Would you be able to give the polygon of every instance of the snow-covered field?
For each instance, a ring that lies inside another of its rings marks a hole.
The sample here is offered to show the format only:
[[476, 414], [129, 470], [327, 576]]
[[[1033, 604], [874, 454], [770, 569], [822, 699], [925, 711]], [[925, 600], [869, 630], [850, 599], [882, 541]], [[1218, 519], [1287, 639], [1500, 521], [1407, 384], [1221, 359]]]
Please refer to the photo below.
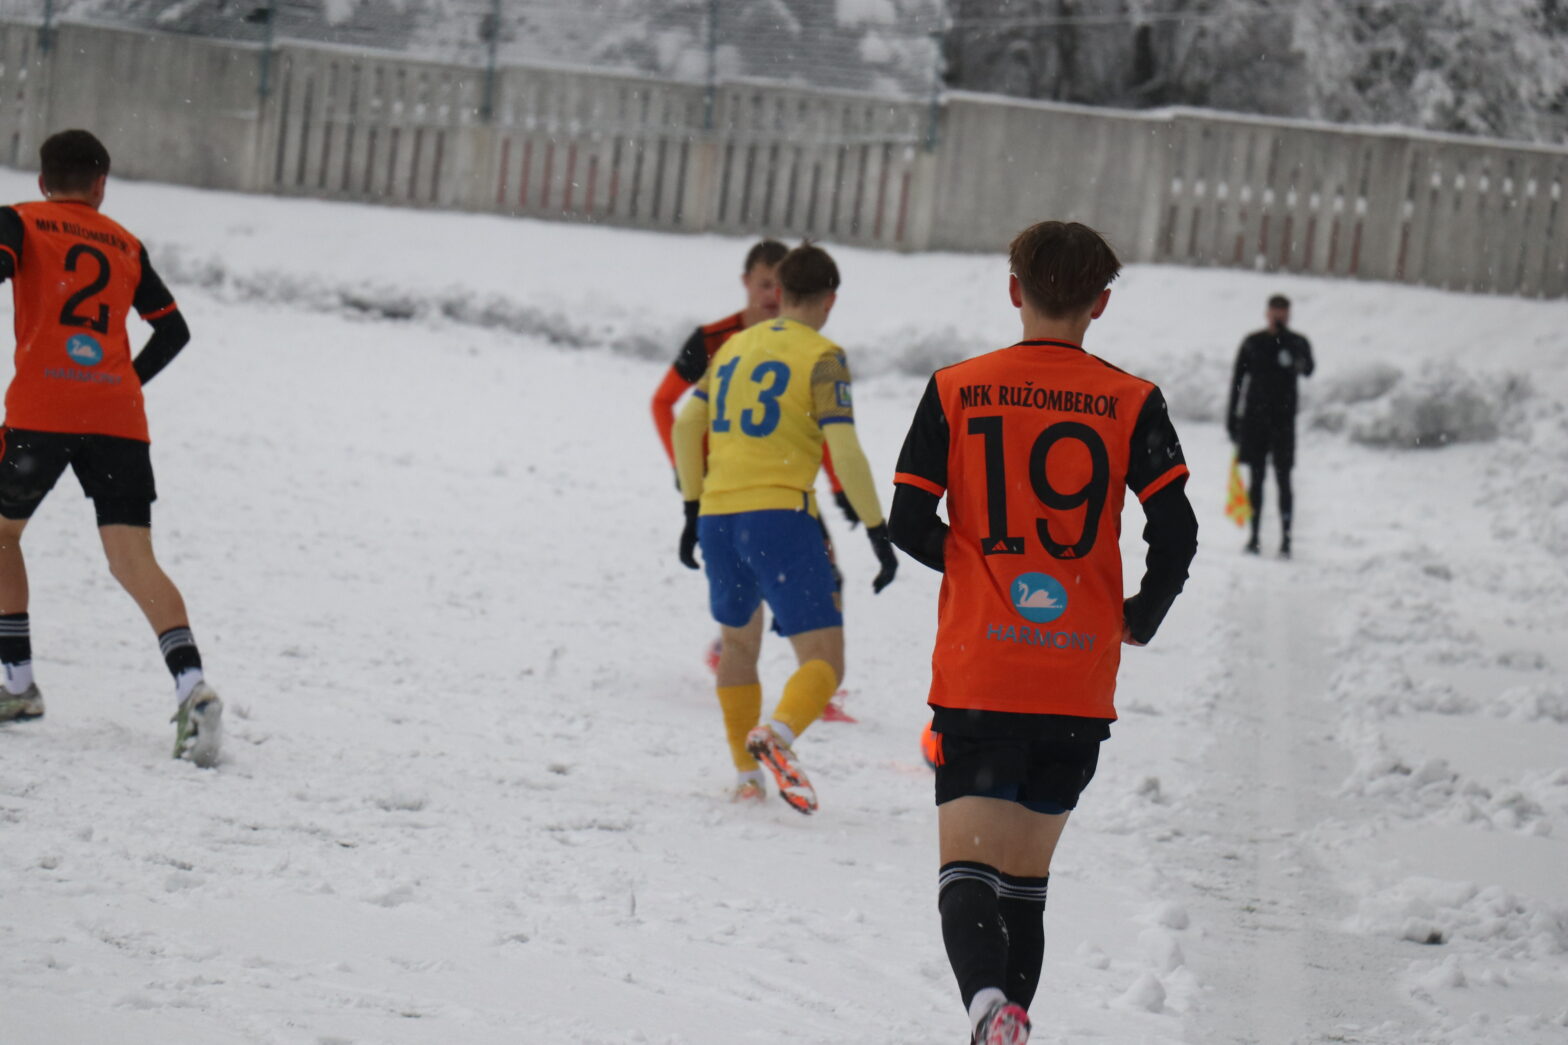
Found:
[[[848, 582], [849, 706], [859, 725], [819, 724], [800, 743], [824, 804], [816, 818], [722, 802], [730, 771], [702, 650], [711, 636], [701, 579], [675, 561], [680, 509], [645, 403], [686, 328], [736, 308], [740, 242], [206, 193], [115, 182], [106, 210], [143, 236], [190, 318], [196, 341], [148, 391], [161, 493], [155, 524], [164, 561], [185, 590], [210, 674], [230, 703], [228, 756], [215, 772], [169, 761], [171, 691], [151, 635], [102, 567], [87, 504], [66, 479], [28, 532], [36, 657], [49, 717], [0, 730], [0, 1043], [960, 1043], [966, 1033], [937, 930], [931, 777], [917, 755], [938, 578], [908, 560], [892, 589], [873, 598], [870, 549], [831, 516]], [[1035, 1040], [1054, 1043], [1560, 1043], [1568, 1039], [1568, 318], [1564, 306], [1366, 284], [1144, 267], [1127, 271], [1090, 349], [1165, 384], [1192, 463], [1203, 545], [1189, 586], [1154, 645], [1125, 657], [1119, 724], [1056, 859]], [[846, 286], [829, 331], [851, 351], [864, 443], [885, 478], [929, 368], [1014, 339], [1001, 258], [840, 252]], [[1290, 294], [1320, 360], [1303, 416], [1296, 560], [1248, 559], [1221, 512], [1228, 448], [1217, 418], [1234, 348], [1276, 288]], [[770, 700], [789, 669], [777, 642], [764, 664]], [[31, 177], [0, 171], [0, 198], [30, 198]], [[1141, 562], [1137, 507], [1127, 519], [1129, 573]]]

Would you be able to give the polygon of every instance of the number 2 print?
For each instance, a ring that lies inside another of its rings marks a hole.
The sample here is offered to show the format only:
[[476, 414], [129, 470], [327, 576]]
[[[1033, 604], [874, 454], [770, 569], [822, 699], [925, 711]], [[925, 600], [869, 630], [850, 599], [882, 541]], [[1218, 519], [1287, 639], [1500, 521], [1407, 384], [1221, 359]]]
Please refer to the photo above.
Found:
[[67, 252], [64, 263], [65, 271], [74, 273], [78, 271], [79, 264], [84, 257], [96, 264], [96, 275], [67, 299], [61, 310], [59, 321], [62, 326], [69, 328], [85, 328], [101, 334], [108, 334], [110, 326], [110, 312], [107, 304], [99, 304], [95, 315], [80, 315], [77, 310], [108, 287], [110, 279], [110, 264], [108, 258], [97, 248], [83, 244], [75, 244]]

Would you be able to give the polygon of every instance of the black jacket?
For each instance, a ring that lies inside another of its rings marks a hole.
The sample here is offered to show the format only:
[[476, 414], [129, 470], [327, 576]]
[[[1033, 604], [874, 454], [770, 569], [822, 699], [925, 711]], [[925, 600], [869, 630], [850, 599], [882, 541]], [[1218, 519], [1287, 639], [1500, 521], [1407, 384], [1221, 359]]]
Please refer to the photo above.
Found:
[[1282, 326], [1277, 332], [1262, 330], [1248, 335], [1241, 344], [1235, 364], [1226, 417], [1228, 430], [1234, 439], [1244, 432], [1264, 428], [1292, 427], [1298, 405], [1298, 376], [1311, 376], [1315, 367], [1309, 340], [1294, 331]]

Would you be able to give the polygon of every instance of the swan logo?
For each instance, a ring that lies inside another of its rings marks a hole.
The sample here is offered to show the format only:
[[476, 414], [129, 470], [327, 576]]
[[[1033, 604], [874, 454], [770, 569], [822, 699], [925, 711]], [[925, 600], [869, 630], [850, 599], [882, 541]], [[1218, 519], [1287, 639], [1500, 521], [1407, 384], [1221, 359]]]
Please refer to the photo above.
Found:
[[87, 367], [95, 367], [103, 361], [104, 351], [96, 339], [87, 334], [76, 334], [68, 340], [65, 347], [66, 353], [73, 363]]
[[1067, 609], [1068, 599], [1065, 587], [1051, 575], [1035, 572], [1019, 575], [1012, 583], [1012, 599], [1014, 607], [1021, 616], [1034, 623], [1048, 623], [1060, 617]]

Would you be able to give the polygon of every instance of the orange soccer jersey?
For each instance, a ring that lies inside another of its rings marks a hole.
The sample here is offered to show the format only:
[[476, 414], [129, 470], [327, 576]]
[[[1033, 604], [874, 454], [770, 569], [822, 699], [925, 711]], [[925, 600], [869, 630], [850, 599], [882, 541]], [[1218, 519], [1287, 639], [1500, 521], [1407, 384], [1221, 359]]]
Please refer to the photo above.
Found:
[[122, 227], [83, 202], [30, 202], [11, 207], [21, 222], [0, 248], [12, 261], [15, 305], [15, 374], [6, 396], [6, 426], [14, 428], [149, 440], [141, 384], [133, 368], [126, 323], [133, 307], [148, 321], [172, 312], [176, 307], [166, 288], [151, 270], [140, 242]]
[[683, 346], [674, 363], [655, 392], [651, 406], [656, 430], [673, 465], [674, 455], [671, 433], [674, 421], [674, 407], [685, 391], [702, 378], [712, 357], [730, 337], [744, 329], [743, 313], [736, 314], [697, 328]]
[[896, 481], [946, 498], [949, 526], [929, 703], [939, 708], [1112, 719], [1123, 629], [1120, 519], [1126, 487], [1144, 500], [1188, 473], [1159, 389], [1066, 342], [1026, 342], [937, 371], [928, 386], [901, 454]]

